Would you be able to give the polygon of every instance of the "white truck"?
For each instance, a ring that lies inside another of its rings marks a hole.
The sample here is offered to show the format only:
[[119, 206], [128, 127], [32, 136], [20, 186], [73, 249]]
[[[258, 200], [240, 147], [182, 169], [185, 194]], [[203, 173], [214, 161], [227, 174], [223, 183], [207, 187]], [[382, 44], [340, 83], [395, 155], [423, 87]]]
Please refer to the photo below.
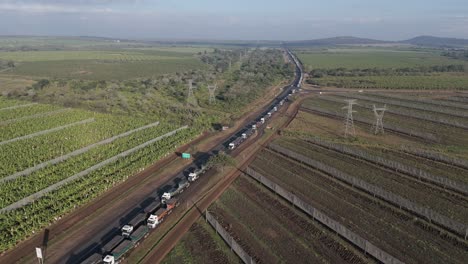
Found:
[[130, 237], [135, 227], [145, 220], [146, 216], [147, 215], [143, 212], [135, 216], [128, 224], [123, 226], [121, 230], [122, 232], [122, 236], [125, 237]]
[[165, 203], [173, 197], [181, 193], [187, 188], [191, 185], [190, 184], [188, 181], [183, 181], [179, 183], [178, 182], [177, 187], [173, 187], [162, 195], [161, 197], [161, 201], [163, 204]]

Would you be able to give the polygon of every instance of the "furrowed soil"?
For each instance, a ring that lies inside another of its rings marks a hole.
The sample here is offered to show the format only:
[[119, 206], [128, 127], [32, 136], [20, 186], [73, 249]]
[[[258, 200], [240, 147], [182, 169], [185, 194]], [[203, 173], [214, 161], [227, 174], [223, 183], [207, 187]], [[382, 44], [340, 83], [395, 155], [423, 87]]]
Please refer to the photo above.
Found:
[[268, 150], [263, 150], [251, 165], [252, 168], [266, 176], [287, 190], [295, 194], [308, 203], [390, 254], [407, 263], [465, 263], [468, 258], [468, 247], [466, 243], [454, 239], [434, 229], [415, 217], [409, 214], [382, 203], [371, 196], [346, 185], [316, 171], [291, 160], [283, 156]]
[[257, 263], [373, 263], [374, 261], [363, 254], [352, 246], [324, 228], [299, 211], [270, 192], [264, 187], [245, 176], [241, 176], [233, 184], [209, 210], [249, 255], [253, 257]]
[[427, 184], [424, 184], [411, 177], [404, 177], [400, 175], [375, 166], [365, 161], [355, 159], [349, 156], [317, 146], [299, 139], [282, 139], [277, 141], [278, 144], [298, 153], [333, 167], [355, 177], [382, 188], [393, 193], [406, 198], [418, 204], [432, 209], [448, 217], [463, 223], [468, 223], [468, 204], [467, 200], [442, 191]]
[[211, 226], [202, 219], [200, 219], [195, 223], [171, 252], [166, 257], [162, 263], [167, 264], [192, 263], [204, 263], [208, 264], [225, 263], [242, 263], [240, 259], [233, 253], [225, 243], [215, 232]]

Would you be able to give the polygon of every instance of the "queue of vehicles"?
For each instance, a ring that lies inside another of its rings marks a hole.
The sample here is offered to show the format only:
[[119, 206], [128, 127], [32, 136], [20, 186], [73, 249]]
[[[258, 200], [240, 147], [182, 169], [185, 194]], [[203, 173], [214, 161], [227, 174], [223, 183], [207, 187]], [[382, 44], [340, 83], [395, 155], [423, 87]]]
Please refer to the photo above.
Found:
[[[120, 229], [121, 233], [116, 235], [101, 247], [100, 253], [95, 253], [79, 263], [86, 264], [96, 264], [100, 263], [109, 264], [115, 264], [120, 263], [128, 252], [135, 247], [149, 234], [150, 230], [157, 228], [165, 219], [179, 204], [178, 196], [201, 176], [209, 170], [208, 157], [225, 150], [221, 147], [216, 150], [211, 151], [199, 165], [190, 168], [184, 173], [185, 177], [181, 178], [176, 178], [172, 182], [160, 196], [153, 197], [151, 202], [139, 213], [137, 214]], [[249, 124], [236, 135], [234, 140], [231, 139], [227, 145], [222, 144], [226, 150], [230, 150], [234, 149], [244, 142], [268, 121], [272, 116], [276, 112], [281, 108], [288, 99], [288, 97], [299, 89], [302, 79], [302, 70], [298, 69], [300, 67], [300, 63], [288, 49], [288, 53], [296, 65], [296, 77], [294, 83], [286, 88], [280, 96], [276, 98], [269, 108], [261, 114], [259, 119]]]

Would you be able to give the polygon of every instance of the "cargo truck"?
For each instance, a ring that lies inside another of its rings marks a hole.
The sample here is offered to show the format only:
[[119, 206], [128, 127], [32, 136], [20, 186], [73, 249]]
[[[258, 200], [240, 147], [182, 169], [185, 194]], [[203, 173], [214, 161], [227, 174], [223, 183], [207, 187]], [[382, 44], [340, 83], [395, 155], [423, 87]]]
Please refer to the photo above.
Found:
[[191, 183], [192, 182], [196, 181], [199, 177], [201, 175], [205, 173], [209, 168], [209, 166], [205, 164], [202, 164], [200, 168], [197, 168], [192, 171], [194, 172], [189, 173], [188, 179]]
[[111, 250], [117, 246], [124, 238], [122, 236], [118, 235], [112, 238], [114, 239], [111, 240], [102, 247], [102, 249], [103, 253], [107, 253], [111, 252]]
[[179, 205], [179, 201], [177, 199], [173, 198], [174, 199], [167, 200], [164, 208], [162, 207], [148, 217], [147, 221], [147, 225], [148, 227], [153, 229], [162, 222], [167, 215], [171, 214], [173, 209]]
[[141, 223], [146, 220], [146, 213], [142, 212], [137, 215], [127, 224], [123, 226], [121, 230], [122, 232], [122, 236], [125, 237], [129, 237], [133, 231], [134, 227], [138, 226]]
[[133, 248], [134, 244], [131, 240], [123, 240], [117, 247], [112, 250], [110, 254], [105, 256], [103, 260], [104, 264], [115, 264], [120, 263], [124, 256], [129, 250]]
[[131, 241], [135, 244], [136, 244], [149, 233], [149, 231], [148, 226], [144, 225], [140, 225], [130, 236]]
[[95, 253], [80, 263], [83, 264], [101, 264], [103, 262], [102, 255], [97, 253]]
[[161, 196], [161, 201], [163, 204], [165, 203], [173, 197], [181, 193], [187, 188], [188, 188], [190, 184], [188, 181], [184, 181], [177, 184], [177, 187], [173, 187], [167, 192], [163, 193], [162, 198]]

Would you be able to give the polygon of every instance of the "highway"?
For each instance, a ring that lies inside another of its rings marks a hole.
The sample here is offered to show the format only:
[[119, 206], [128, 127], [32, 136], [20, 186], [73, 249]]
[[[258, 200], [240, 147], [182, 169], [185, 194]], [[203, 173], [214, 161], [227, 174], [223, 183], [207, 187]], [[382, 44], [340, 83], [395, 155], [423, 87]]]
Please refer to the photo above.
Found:
[[164, 192], [168, 189], [182, 181], [185, 181], [189, 173], [195, 168], [205, 163], [213, 155], [215, 155], [222, 151], [229, 153], [228, 146], [230, 142], [239, 137], [247, 130], [249, 129], [276, 106], [279, 106], [279, 102], [287, 98], [293, 91], [293, 89], [297, 89], [302, 81], [303, 77], [302, 65], [289, 50], [286, 50], [289, 55], [290, 60], [295, 63], [295, 77], [292, 83], [284, 87], [282, 92], [268, 105], [264, 107], [264, 111], [258, 116], [249, 121], [246, 125], [236, 131], [227, 139], [199, 157], [191, 164], [187, 166], [181, 171], [173, 176], [170, 180], [153, 191], [153, 195], [135, 203], [132, 210], [122, 212], [119, 217], [113, 219], [109, 219], [107, 226], [96, 233], [89, 239], [88, 243], [81, 245], [77, 245], [68, 255], [68, 259], [64, 262], [71, 264], [80, 263], [87, 258], [95, 253], [104, 254], [102, 247], [116, 236], [121, 234], [120, 228], [126, 224], [137, 215], [143, 212], [146, 206], [159, 199]]

